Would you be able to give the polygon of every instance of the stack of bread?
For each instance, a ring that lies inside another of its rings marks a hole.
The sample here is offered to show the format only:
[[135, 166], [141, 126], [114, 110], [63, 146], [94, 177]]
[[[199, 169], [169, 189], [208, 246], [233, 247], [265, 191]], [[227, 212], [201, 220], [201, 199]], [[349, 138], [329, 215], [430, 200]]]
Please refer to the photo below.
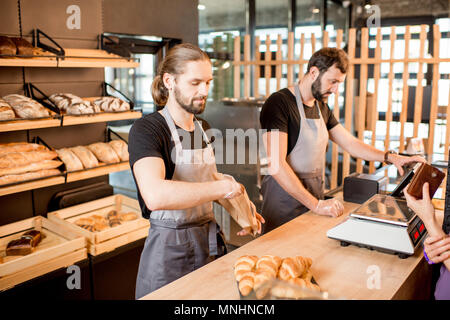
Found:
[[[312, 276], [310, 269], [313, 260], [301, 256], [289, 257], [283, 259], [277, 256], [269, 255], [265, 255], [259, 258], [256, 256], [246, 255], [241, 257], [235, 262], [234, 269], [234, 275], [239, 284], [239, 290], [242, 296], [247, 296], [253, 291], [255, 292], [257, 299], [261, 299], [265, 297], [270, 290], [271, 294], [279, 298], [286, 298], [297, 299], [303, 297], [295, 289], [296, 286], [319, 292], [320, 288], [311, 282]], [[270, 287], [270, 281], [275, 279], [284, 280], [293, 286], [278, 286]]]
[[111, 210], [106, 216], [98, 214], [94, 214], [90, 216], [77, 219], [74, 223], [79, 226], [91, 232], [96, 232], [100, 231], [120, 225], [125, 222], [134, 220], [138, 218], [137, 214], [133, 212], [123, 213], [125, 212], [118, 212], [115, 210]]
[[18, 37], [14, 37], [0, 36], [0, 54], [5, 55], [12, 55], [31, 56], [41, 54], [42, 50], [40, 48], [36, 48], [29, 42], [23, 38]]
[[61, 173], [57, 168], [63, 163], [57, 159], [57, 153], [40, 144], [20, 142], [18, 143], [0, 144], [0, 185], [4, 185], [43, 177], [57, 175]]
[[48, 109], [38, 102], [32, 99], [22, 95], [16, 94], [11, 94], [3, 97], [0, 101], [0, 120], [7, 120], [16, 118], [23, 118], [27, 119], [32, 118], [39, 118], [50, 117], [51, 115]]
[[87, 146], [79, 146], [68, 148], [63, 148], [56, 151], [59, 156], [66, 166], [68, 172], [93, 168], [97, 167], [103, 163], [108, 164], [118, 163], [129, 160], [128, 147], [124, 141], [120, 140], [113, 140], [107, 143], [100, 142], [91, 144]]
[[96, 99], [92, 102], [88, 100], [83, 100], [82, 98], [70, 93], [58, 93], [50, 96], [49, 98], [62, 112], [62, 113], [74, 115], [81, 114], [89, 114], [101, 112], [109, 112], [126, 111], [130, 109], [130, 104], [118, 98], [109, 96], [103, 97]]

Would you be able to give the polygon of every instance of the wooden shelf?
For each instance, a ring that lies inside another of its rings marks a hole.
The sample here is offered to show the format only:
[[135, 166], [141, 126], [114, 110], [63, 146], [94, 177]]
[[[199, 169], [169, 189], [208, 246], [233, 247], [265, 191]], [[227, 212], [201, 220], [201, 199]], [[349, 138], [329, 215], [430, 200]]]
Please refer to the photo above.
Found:
[[38, 120], [28, 119], [8, 121], [4, 121], [0, 122], [0, 132], [16, 131], [42, 128], [57, 127], [61, 126], [61, 118], [49, 118], [47, 119], [40, 119]]
[[[118, 55], [109, 53], [103, 50], [89, 49], [69, 49], [65, 49], [65, 57], [63, 58], [55, 56], [51, 57], [46, 56], [42, 57], [37, 56], [30, 58], [0, 58], [0, 66], [31, 67], [45, 67], [80, 68], [102, 68], [106, 67], [127, 68], [134, 68], [139, 66], [139, 62], [133, 60], [129, 60]], [[46, 52], [46, 55], [53, 55]]]
[[54, 176], [56, 177], [51, 177], [39, 180], [31, 181], [9, 186], [0, 187], [0, 196], [2, 196], [30, 190], [35, 189], [56, 185], [65, 183], [65, 176]]
[[128, 162], [121, 162], [121, 163], [106, 165], [86, 170], [75, 172], [68, 172], [66, 175], [51, 177], [43, 179], [31, 181], [9, 186], [0, 187], [0, 196], [41, 188], [51, 186], [87, 179], [104, 175], [115, 172], [122, 171], [131, 169]]
[[90, 115], [74, 116], [68, 115], [62, 116], [62, 120], [53, 118], [35, 120], [31, 119], [27, 120], [27, 119], [20, 120], [4, 121], [0, 122], [0, 132], [4, 132], [35, 129], [44, 128], [66, 126], [85, 124], [92, 123], [105, 122], [121, 120], [138, 119], [142, 117], [142, 112], [138, 111], [127, 111], [125, 112], [113, 112], [92, 114]]
[[93, 114], [92, 115], [86, 114], [88, 115], [75, 116], [67, 115], [63, 116], [62, 126], [66, 126], [83, 124], [101, 122], [115, 121], [120, 120], [137, 119], [142, 117], [142, 112], [136, 111], [127, 111], [125, 112], [119, 112], [115, 113], [113, 112]]
[[115, 172], [122, 171], [130, 169], [129, 162], [123, 162], [115, 164], [105, 165], [94, 168], [76, 172], [67, 172], [67, 183], [71, 182], [87, 179], [104, 175]]

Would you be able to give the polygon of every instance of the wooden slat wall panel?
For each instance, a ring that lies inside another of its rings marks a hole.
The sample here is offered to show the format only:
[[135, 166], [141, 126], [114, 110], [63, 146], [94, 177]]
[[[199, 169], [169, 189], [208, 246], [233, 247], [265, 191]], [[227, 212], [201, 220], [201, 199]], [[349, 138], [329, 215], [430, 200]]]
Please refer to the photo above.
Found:
[[[376, 139], [376, 124], [378, 120], [378, 91], [380, 75], [380, 63], [376, 63], [374, 66], [374, 85], [373, 104], [371, 120], [372, 135], [371, 140], [371, 145], [375, 147]], [[381, 28], [377, 28], [376, 40], [375, 55], [375, 59], [381, 59], [381, 40], [382, 36], [381, 32]], [[375, 162], [371, 161], [369, 165], [369, 173], [373, 173], [375, 170]]]
[[265, 95], [267, 98], [270, 94], [270, 87], [271, 67], [270, 63], [271, 59], [271, 52], [270, 50], [271, 40], [269, 35], [267, 35], [266, 38], [266, 45], [265, 62], [269, 62], [266, 64], [265, 65], [265, 76], [266, 88]]
[[[288, 36], [288, 56], [287, 56], [289, 61], [293, 61], [294, 59], [294, 33], [289, 31]], [[288, 64], [287, 69], [287, 78], [288, 86], [292, 85], [294, 82], [294, 65], [292, 64]]]
[[238, 35], [234, 40], [234, 63], [235, 61], [234, 70], [234, 98], [239, 98], [240, 96], [240, 64], [237, 63], [240, 62], [240, 38]]
[[254, 79], [253, 83], [254, 89], [254, 95], [255, 97], [259, 97], [259, 87], [260, 71], [260, 67], [259, 62], [261, 61], [260, 48], [260, 37], [256, 35], [255, 40], [255, 51], [254, 49], [255, 55], [255, 60], [256, 64], [254, 67]]
[[[387, 109], [386, 116], [386, 125], [385, 146], [385, 150], [390, 150], [390, 142], [392, 115], [392, 103], [393, 97], [392, 95], [393, 91], [394, 69], [394, 65], [391, 61], [389, 70], [388, 81], [389, 85], [388, 86]], [[392, 26], [390, 36], [390, 59], [394, 59], [395, 41], [396, 39], [395, 28], [396, 27]]]
[[[437, 114], [438, 100], [438, 83], [440, 75], [439, 74], [439, 63], [434, 63], [433, 66], [432, 92], [431, 99], [430, 113], [429, 132], [427, 151], [426, 153], [431, 156], [433, 154], [434, 146], [435, 125], [436, 121]], [[433, 54], [435, 57], [439, 57], [440, 38], [441, 37], [438, 25], [433, 25], [433, 35], [434, 39], [433, 44]], [[431, 158], [428, 160], [432, 160]]]
[[[418, 131], [422, 116], [422, 106], [423, 90], [423, 86], [422, 82], [424, 77], [423, 70], [423, 62], [419, 62], [419, 68], [417, 78], [417, 83], [415, 95], [414, 119], [414, 126], [413, 137], [418, 137]], [[424, 52], [426, 37], [426, 25], [421, 25], [420, 40], [420, 49], [419, 58], [424, 58]]]
[[[367, 81], [368, 71], [368, 67], [367, 63], [361, 64], [360, 81], [360, 86], [359, 105], [357, 106], [358, 110], [359, 119], [357, 119], [357, 125], [358, 139], [363, 141], [364, 139], [366, 113]], [[361, 35], [361, 59], [366, 62], [368, 58], [369, 38], [368, 28], [363, 28]], [[358, 158], [356, 161], [356, 171], [360, 173], [362, 172], [362, 159]]]
[[409, 57], [409, 45], [411, 36], [410, 31], [410, 26], [406, 26], [405, 31], [404, 39], [405, 43], [404, 63], [403, 80], [402, 108], [400, 116], [400, 142], [399, 151], [400, 153], [404, 152], [405, 146], [405, 137], [404, 133], [407, 116], [408, 104], [408, 88], [409, 72], [408, 67], [409, 69], [409, 64], [407, 60]]
[[[345, 127], [350, 133], [352, 128], [352, 116], [353, 92], [354, 69], [354, 65], [350, 64], [348, 70], [346, 81], [346, 95], [345, 102], [346, 100], [345, 111]], [[348, 57], [350, 61], [355, 57], [356, 33], [356, 29], [349, 29], [348, 50]], [[342, 184], [345, 177], [349, 175], [350, 165], [350, 154], [344, 151], [343, 154], [342, 180]]]
[[247, 62], [244, 66], [244, 97], [249, 99], [250, 95], [250, 83], [251, 85], [250, 76], [250, 65], [249, 63], [251, 59], [250, 40], [250, 35], [245, 35], [244, 38], [244, 61]]
[[[282, 74], [282, 66], [281, 64], [277, 64], [276, 67], [276, 89], [277, 91], [280, 90]], [[281, 61], [282, 59], [282, 39], [281, 35], [278, 35], [277, 42], [277, 48], [276, 59], [277, 61]]]
[[[378, 104], [387, 106], [386, 119], [386, 128], [384, 145], [385, 149], [389, 149], [391, 144], [391, 126], [393, 115], [392, 103], [393, 99], [394, 67], [395, 63], [402, 63], [404, 70], [402, 80], [403, 86], [400, 115], [400, 144], [399, 151], [404, 153], [406, 140], [405, 131], [407, 118], [408, 98], [409, 65], [416, 62], [418, 66], [416, 94], [414, 98], [414, 125], [413, 136], [417, 137], [422, 115], [422, 105], [424, 72], [423, 63], [433, 65], [432, 94], [430, 112], [429, 141], [427, 145], [427, 153], [432, 154], [434, 150], [433, 146], [435, 138], [438, 106], [439, 80], [439, 63], [450, 62], [450, 57], [439, 57], [439, 40], [441, 36], [438, 25], [433, 26], [433, 34], [434, 40], [433, 57], [425, 57], [425, 46], [427, 39], [426, 25], [422, 25], [420, 33], [420, 52], [417, 58], [409, 58], [411, 37], [410, 26], [406, 26], [404, 36], [405, 48], [402, 58], [395, 58], [394, 54], [396, 37], [396, 27], [391, 28], [390, 42], [391, 52], [389, 58], [383, 59], [381, 53], [381, 42], [382, 38], [381, 29], [377, 28], [375, 51], [375, 55], [372, 59], [368, 57], [369, 41], [368, 28], [361, 29], [361, 58], [355, 58], [356, 40], [356, 29], [350, 29], [347, 44], [347, 52], [350, 64], [346, 79], [344, 127], [352, 133], [353, 123], [354, 75], [355, 65], [361, 65], [361, 70], [359, 88], [359, 104], [355, 113], [358, 118], [354, 125], [359, 139], [364, 140], [364, 130], [372, 130], [370, 144], [375, 146], [377, 135], [376, 127], [378, 119]], [[273, 76], [276, 80], [276, 90], [280, 89], [283, 76], [283, 65], [287, 65], [287, 85], [292, 85], [303, 78], [305, 66], [308, 62], [310, 57], [305, 57], [305, 46], [310, 44], [313, 54], [318, 48], [329, 46], [330, 36], [328, 32], [324, 32], [320, 43], [316, 43], [316, 34], [311, 34], [308, 44], [304, 34], [300, 34], [298, 56], [295, 56], [295, 33], [289, 32], [287, 40], [287, 52], [283, 60], [282, 41], [281, 34], [277, 38], [276, 59], [272, 60], [270, 48], [271, 40], [268, 34], [265, 39], [265, 57], [262, 62], [260, 54], [261, 41], [259, 37], [255, 37], [255, 61], [250, 61], [250, 44], [248, 35], [244, 37], [244, 61], [241, 61], [240, 46], [240, 37], [236, 37], [234, 43], [236, 49], [234, 53], [234, 94], [234, 98], [248, 97], [250, 90], [250, 74], [254, 76], [253, 87], [255, 96], [259, 96], [259, 88], [257, 79], [262, 76], [266, 79], [265, 94], [267, 98], [271, 93], [270, 80]], [[338, 182], [339, 156], [339, 147], [331, 142], [332, 154], [330, 188], [336, 188], [350, 172], [350, 155], [343, 150], [342, 162], [342, 180]], [[387, 97], [379, 95], [382, 63], [389, 63]], [[368, 93], [368, 71], [369, 65], [373, 65], [374, 94], [372, 100], [365, 99]], [[450, 111], [447, 115], [447, 126], [445, 140], [445, 149], [448, 150], [450, 143]], [[339, 100], [339, 95], [335, 95], [335, 100], [333, 112], [336, 118], [340, 119]], [[336, 46], [342, 48], [343, 30], [337, 30], [336, 39]], [[244, 67], [244, 89], [241, 93], [240, 82], [240, 67]], [[362, 172], [362, 161], [357, 159], [356, 172]], [[369, 172], [375, 172], [375, 161], [370, 161], [369, 166]], [[260, 66], [265, 66], [264, 76], [260, 74]], [[374, 104], [375, 108], [368, 108], [368, 101]], [[275, 74], [271, 74], [271, 66], [274, 66]], [[447, 151], [444, 158], [448, 158]], [[298, 65], [298, 77], [296, 74]]]
[[[339, 161], [338, 156], [338, 145], [335, 143], [331, 142], [332, 146], [332, 150], [331, 171], [331, 178], [330, 185], [331, 189], [337, 188], [338, 166]], [[339, 121], [340, 117], [340, 109], [338, 101], [339, 101], [339, 94], [336, 94], [334, 98], [335, 98], [334, 103], [333, 113], [336, 119]], [[343, 31], [339, 29], [337, 32], [336, 39], [336, 48], [341, 48], [341, 46], [343, 38]]]

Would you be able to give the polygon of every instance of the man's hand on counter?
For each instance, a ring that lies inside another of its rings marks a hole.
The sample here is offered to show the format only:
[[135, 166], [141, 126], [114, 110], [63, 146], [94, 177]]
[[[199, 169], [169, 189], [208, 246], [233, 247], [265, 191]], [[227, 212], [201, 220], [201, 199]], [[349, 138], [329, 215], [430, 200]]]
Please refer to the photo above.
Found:
[[344, 211], [344, 207], [342, 203], [338, 200], [333, 198], [331, 199], [323, 200], [319, 200], [319, 201], [315, 209], [311, 210], [314, 212], [320, 215], [335, 217], [338, 217], [342, 215]]

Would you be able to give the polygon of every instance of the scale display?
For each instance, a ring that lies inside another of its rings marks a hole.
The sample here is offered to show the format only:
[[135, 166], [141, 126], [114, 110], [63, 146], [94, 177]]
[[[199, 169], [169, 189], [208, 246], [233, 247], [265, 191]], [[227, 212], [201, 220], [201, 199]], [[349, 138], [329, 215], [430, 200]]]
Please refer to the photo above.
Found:
[[356, 210], [349, 215], [358, 218], [400, 225], [405, 226], [412, 220], [415, 215], [413, 211], [407, 206], [406, 200], [378, 194], [372, 197]]

